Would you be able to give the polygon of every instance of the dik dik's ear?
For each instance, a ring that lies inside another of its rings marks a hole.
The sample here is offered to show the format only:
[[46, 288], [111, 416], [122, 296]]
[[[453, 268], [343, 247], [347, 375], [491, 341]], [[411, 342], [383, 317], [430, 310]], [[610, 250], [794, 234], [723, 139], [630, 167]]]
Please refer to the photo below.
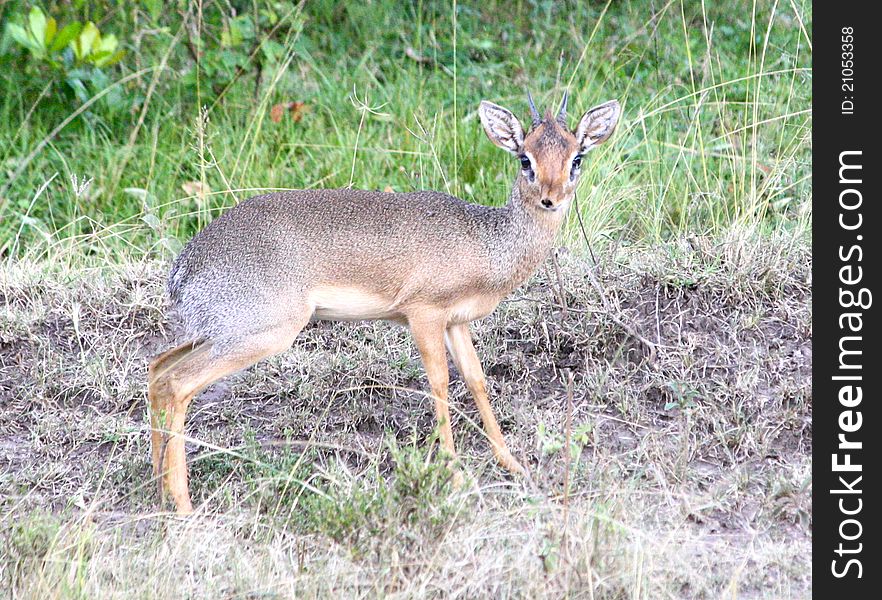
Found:
[[515, 155], [519, 154], [523, 147], [524, 137], [524, 131], [519, 121], [511, 112], [504, 108], [488, 101], [481, 101], [478, 111], [482, 125], [489, 139], [496, 145]]
[[616, 128], [621, 112], [621, 107], [617, 100], [612, 100], [588, 110], [582, 117], [574, 133], [582, 153], [602, 143], [609, 138]]

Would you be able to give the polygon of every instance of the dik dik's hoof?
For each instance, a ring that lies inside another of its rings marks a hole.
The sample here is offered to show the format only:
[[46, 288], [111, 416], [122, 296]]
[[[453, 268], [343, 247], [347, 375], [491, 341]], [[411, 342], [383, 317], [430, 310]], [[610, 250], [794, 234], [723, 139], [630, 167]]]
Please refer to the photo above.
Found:
[[188, 506], [179, 507], [175, 510], [179, 516], [186, 516], [191, 515], [194, 511], [192, 504]]
[[511, 473], [520, 476], [524, 475], [526, 472], [524, 468], [514, 457], [508, 450], [497, 454], [497, 459], [500, 465]]
[[163, 511], [170, 504], [174, 505], [176, 513], [181, 516], [185, 516], [194, 512], [194, 509], [189, 497], [175, 497], [166, 490], [160, 488], [157, 500], [157, 506], [160, 511]]
[[191, 515], [194, 511], [193, 506], [188, 496], [183, 498], [175, 498], [175, 506], [177, 514], [181, 516]]

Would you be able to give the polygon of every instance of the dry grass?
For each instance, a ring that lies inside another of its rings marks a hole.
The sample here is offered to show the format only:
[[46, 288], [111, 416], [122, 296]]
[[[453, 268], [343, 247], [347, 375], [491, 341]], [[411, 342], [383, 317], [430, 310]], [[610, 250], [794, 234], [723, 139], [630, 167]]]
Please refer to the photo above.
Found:
[[[499, 419], [515, 454], [531, 467], [531, 477], [514, 481], [494, 466], [463, 383], [452, 382], [455, 434], [469, 482], [460, 492], [451, 490], [446, 469], [427, 450], [434, 423], [417, 354], [406, 332], [383, 323], [311, 325], [291, 350], [208, 390], [194, 403], [188, 428], [197, 516], [184, 520], [155, 512], [149, 465], [144, 382], [147, 358], [173, 343], [162, 312], [165, 263], [149, 261], [96, 269], [23, 261], [7, 263], [0, 275], [0, 587], [15, 597], [119, 597], [280, 598], [295, 597], [547, 597], [632, 598], [806, 597], [810, 591], [811, 307], [809, 247], [786, 236], [761, 243], [734, 233], [719, 242], [698, 238], [649, 249], [611, 248], [596, 268], [578, 255], [560, 253], [561, 280], [551, 266], [475, 328]], [[654, 356], [614, 321], [626, 322], [656, 347]], [[574, 373], [572, 425], [567, 436], [567, 373]], [[609, 302], [604, 309], [587, 270], [593, 269]]]

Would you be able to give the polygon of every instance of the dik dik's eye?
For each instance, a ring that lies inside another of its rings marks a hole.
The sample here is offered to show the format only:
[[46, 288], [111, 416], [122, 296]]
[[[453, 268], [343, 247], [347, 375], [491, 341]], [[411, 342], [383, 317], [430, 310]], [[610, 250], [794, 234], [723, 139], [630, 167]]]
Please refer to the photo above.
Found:
[[582, 156], [578, 155], [573, 158], [570, 177], [573, 180], [579, 171], [581, 166]]
[[531, 161], [529, 157], [525, 155], [521, 155], [519, 158], [524, 174], [528, 181], [532, 183], [535, 179], [535, 175], [532, 169]]

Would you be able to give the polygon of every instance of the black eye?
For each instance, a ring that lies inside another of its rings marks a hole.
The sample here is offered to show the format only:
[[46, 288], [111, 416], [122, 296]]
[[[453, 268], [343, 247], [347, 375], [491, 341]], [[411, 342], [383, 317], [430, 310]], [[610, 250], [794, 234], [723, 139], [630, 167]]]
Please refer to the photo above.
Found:
[[521, 165], [524, 170], [529, 170], [531, 167], [531, 162], [529, 158], [525, 155], [522, 155], [520, 158]]
[[582, 156], [578, 155], [573, 158], [570, 176], [570, 181], [575, 180], [576, 176], [580, 169]]

